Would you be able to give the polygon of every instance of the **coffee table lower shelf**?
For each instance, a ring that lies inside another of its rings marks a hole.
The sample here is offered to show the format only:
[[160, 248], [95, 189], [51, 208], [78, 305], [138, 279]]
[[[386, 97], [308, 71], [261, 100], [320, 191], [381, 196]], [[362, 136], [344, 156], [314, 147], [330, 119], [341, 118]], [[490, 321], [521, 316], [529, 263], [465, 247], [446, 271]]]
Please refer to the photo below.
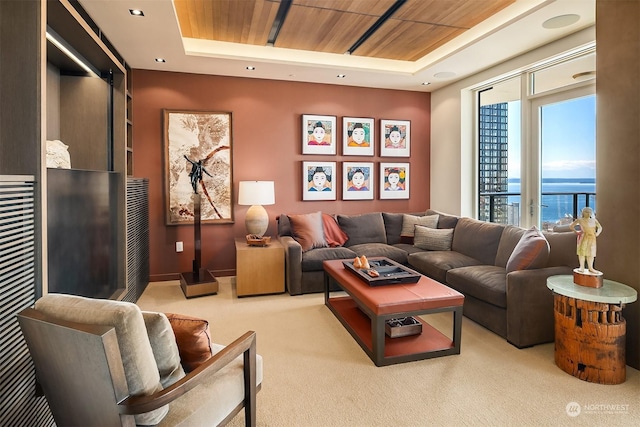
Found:
[[[374, 350], [371, 319], [362, 311], [351, 297], [347, 296], [332, 297], [327, 300], [326, 304], [343, 325], [377, 366], [382, 366], [455, 354], [460, 354], [459, 341], [457, 345], [448, 337], [430, 325], [420, 317], [416, 317], [422, 324], [422, 333], [403, 337], [391, 338], [384, 335], [383, 357], [377, 357]], [[382, 331], [384, 328], [384, 321], [391, 318], [402, 317], [398, 315], [380, 317]], [[410, 313], [413, 315], [421, 313]]]

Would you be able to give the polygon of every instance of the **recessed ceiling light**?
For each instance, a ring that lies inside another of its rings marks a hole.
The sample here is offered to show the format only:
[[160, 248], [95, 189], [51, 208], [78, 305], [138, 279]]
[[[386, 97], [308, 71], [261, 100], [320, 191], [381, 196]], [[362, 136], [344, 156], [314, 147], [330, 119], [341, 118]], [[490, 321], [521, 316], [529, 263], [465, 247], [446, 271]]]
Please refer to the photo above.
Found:
[[344, 78], [347, 76], [344, 74], [339, 74], [338, 73], [337, 78]]
[[436, 78], [442, 79], [447, 78], [451, 78], [456, 76], [456, 73], [452, 72], [441, 72], [434, 74], [435, 79]]
[[246, 70], [252, 71], [255, 70], [255, 67], [253, 66], [248, 66], [247, 65]]
[[421, 85], [425, 86], [430, 85], [430, 82], [422, 82]]
[[163, 58], [155, 58], [155, 62], [161, 63], [165, 63], [167, 61]]
[[565, 27], [573, 24], [579, 21], [580, 16], [576, 14], [566, 14], [564, 15], [560, 15], [549, 19], [543, 22], [542, 26], [547, 29], [556, 29]]
[[144, 16], [144, 12], [142, 10], [138, 9], [129, 9], [130, 14], [133, 16]]

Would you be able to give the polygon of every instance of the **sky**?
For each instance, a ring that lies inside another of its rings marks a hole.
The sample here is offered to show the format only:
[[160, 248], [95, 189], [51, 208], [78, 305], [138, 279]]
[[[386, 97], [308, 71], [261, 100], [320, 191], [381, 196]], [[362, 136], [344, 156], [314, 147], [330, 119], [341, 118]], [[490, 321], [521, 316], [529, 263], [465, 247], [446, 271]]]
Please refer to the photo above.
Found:
[[[595, 178], [595, 94], [554, 104], [549, 104], [542, 107], [542, 178]], [[508, 107], [509, 121], [508, 125], [509, 145], [509, 178], [520, 178], [520, 101], [510, 102]]]

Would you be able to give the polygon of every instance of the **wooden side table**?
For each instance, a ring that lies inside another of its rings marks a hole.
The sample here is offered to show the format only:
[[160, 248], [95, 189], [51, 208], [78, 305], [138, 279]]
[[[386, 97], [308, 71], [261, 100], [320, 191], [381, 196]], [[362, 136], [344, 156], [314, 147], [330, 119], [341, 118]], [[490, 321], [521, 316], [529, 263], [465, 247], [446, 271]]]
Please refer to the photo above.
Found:
[[280, 242], [276, 239], [272, 239], [270, 244], [264, 247], [250, 246], [246, 243], [246, 238], [235, 238], [236, 258], [236, 291], [238, 297], [254, 295], [259, 295], [285, 292], [284, 269], [284, 248]]
[[619, 384], [624, 382], [626, 378], [625, 339], [626, 331], [626, 322], [622, 315], [622, 310], [626, 303], [634, 302], [637, 298], [637, 291], [629, 286], [610, 280], [604, 279], [602, 288], [594, 288], [576, 285], [571, 275], [560, 275], [547, 278], [547, 287], [554, 292], [555, 346], [555, 364], [566, 372], [582, 380], [603, 384]]

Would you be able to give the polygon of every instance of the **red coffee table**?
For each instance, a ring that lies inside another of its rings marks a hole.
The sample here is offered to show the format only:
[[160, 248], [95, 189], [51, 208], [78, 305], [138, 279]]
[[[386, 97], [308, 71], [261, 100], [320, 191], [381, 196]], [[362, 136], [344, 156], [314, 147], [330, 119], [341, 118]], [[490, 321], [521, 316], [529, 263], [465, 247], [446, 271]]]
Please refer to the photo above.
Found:
[[[325, 276], [325, 305], [329, 308], [377, 366], [382, 366], [449, 355], [460, 353], [462, 315], [464, 298], [462, 294], [426, 276], [421, 276], [417, 283], [407, 284], [395, 284], [372, 287], [344, 267], [343, 260], [323, 261]], [[385, 335], [385, 322], [390, 319], [448, 311], [453, 313], [453, 340], [434, 328], [421, 318], [416, 317], [422, 324], [422, 334], [391, 338]], [[346, 292], [347, 296], [330, 297], [330, 289], [333, 282]]]

